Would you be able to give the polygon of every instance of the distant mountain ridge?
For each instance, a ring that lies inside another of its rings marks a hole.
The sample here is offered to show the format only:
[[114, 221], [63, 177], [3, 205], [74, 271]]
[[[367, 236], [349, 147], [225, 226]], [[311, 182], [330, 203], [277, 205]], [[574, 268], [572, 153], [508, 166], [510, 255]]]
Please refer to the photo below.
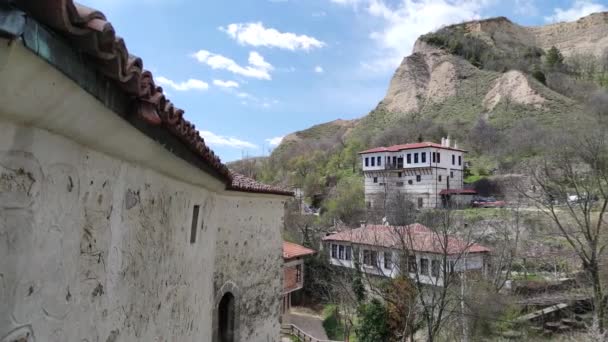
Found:
[[332, 145], [337, 146], [352, 137], [367, 135], [377, 135], [391, 128], [405, 118], [438, 122], [466, 134], [481, 117], [498, 129], [509, 128], [524, 118], [532, 120], [544, 126], [569, 120], [582, 108], [581, 99], [570, 92], [566, 86], [560, 88], [551, 85], [560, 84], [577, 86], [578, 81], [562, 72], [553, 72], [533, 77], [534, 73], [543, 63], [547, 50], [555, 45], [566, 58], [579, 54], [608, 57], [608, 12], [591, 14], [576, 21], [533, 27], [521, 26], [504, 17], [479, 20], [449, 26], [422, 36], [416, 42], [411, 55], [405, 57], [391, 79], [385, 96], [374, 110], [364, 117], [354, 120], [338, 120], [314, 126], [308, 129], [289, 134], [270, 156], [284, 164], [295, 156], [316, 151], [327, 151]]

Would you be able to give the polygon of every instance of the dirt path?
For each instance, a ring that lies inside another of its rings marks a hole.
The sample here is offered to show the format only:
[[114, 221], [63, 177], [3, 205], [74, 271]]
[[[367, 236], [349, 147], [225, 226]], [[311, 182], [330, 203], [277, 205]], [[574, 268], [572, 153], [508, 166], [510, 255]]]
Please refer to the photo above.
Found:
[[308, 310], [301, 310], [298, 308], [292, 308], [290, 312], [284, 315], [283, 320], [283, 324], [294, 324], [308, 334], [317, 339], [322, 340], [328, 340], [325, 330], [322, 325], [322, 318]]

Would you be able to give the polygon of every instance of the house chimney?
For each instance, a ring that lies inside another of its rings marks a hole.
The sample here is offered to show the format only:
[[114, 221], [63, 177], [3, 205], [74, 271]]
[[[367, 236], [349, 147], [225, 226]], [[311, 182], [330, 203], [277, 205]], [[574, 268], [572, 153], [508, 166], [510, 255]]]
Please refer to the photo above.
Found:
[[445, 146], [445, 140], [447, 140], [443, 137], [442, 136], [441, 142], [441, 146]]
[[447, 147], [451, 147], [450, 144], [450, 137], [449, 134], [445, 141], [445, 146]]
[[457, 141], [455, 140], [454, 139], [453, 147], [454, 149], [458, 149]]

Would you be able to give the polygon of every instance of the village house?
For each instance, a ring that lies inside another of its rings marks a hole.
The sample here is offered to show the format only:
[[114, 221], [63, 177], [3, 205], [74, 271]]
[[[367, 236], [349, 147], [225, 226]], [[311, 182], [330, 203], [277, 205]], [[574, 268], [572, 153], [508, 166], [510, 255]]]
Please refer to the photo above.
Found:
[[364, 177], [365, 198], [367, 209], [378, 209], [385, 205], [385, 197], [392, 193], [403, 193], [418, 209], [444, 207], [450, 205], [461, 205], [469, 202], [476, 193], [463, 189], [463, 177], [465, 164], [464, 157], [466, 151], [461, 149], [448, 137], [442, 139], [441, 144], [429, 142], [414, 143], [374, 148], [360, 152]]
[[[184, 118], [184, 112], [171, 103], [138, 57], [131, 55], [103, 13], [67, 0], [23, 0], [0, 5], [0, 247], [0, 341], [275, 341], [279, 339], [284, 260], [281, 255], [284, 206], [292, 192], [262, 184], [230, 171], [208, 147], [194, 126]], [[154, 38], [155, 23], [149, 23], [149, 44], [164, 45]]]
[[282, 311], [283, 313], [288, 312], [292, 305], [292, 294], [302, 289], [304, 284], [304, 258], [307, 256], [314, 255], [315, 251], [297, 244], [285, 241], [283, 244], [283, 261], [284, 259], [283, 269], [284, 273], [283, 278], [283, 300]]
[[443, 269], [442, 260], [446, 255], [449, 265], [449, 272], [477, 272], [483, 275], [486, 271], [488, 263], [489, 249], [476, 243], [470, 243], [453, 236], [447, 237], [447, 244], [442, 243], [444, 237], [425, 226], [417, 223], [406, 226], [367, 225], [329, 235], [323, 238], [324, 247], [328, 250], [329, 263], [340, 267], [355, 268], [357, 260], [362, 271], [368, 275], [393, 278], [404, 274], [413, 279], [419, 279], [422, 284], [437, 286], [443, 286]]

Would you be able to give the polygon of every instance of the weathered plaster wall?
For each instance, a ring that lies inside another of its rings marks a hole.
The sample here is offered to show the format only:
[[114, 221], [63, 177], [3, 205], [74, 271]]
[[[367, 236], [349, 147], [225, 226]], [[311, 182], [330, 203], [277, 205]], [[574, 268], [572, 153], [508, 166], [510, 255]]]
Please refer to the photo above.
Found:
[[[224, 281], [233, 281], [239, 289], [241, 341], [274, 341], [279, 331], [278, 325], [279, 297], [281, 293], [280, 224], [284, 207], [280, 197], [216, 192], [173, 179], [146, 168], [99, 153], [48, 131], [11, 123], [0, 116], [0, 342], [29, 334], [32, 341], [211, 341], [216, 292]], [[190, 244], [193, 205], [201, 205], [196, 243]]]
[[237, 311], [237, 315], [240, 341], [259, 341], [272, 342], [276, 341], [280, 330], [280, 312], [282, 289], [282, 238], [280, 232], [283, 224], [284, 200], [279, 197], [271, 198], [239, 197], [226, 195], [218, 198], [217, 203], [222, 209], [216, 230], [217, 237], [216, 252], [216, 270], [213, 283], [216, 300], [219, 300], [222, 294], [220, 290], [226, 283], [234, 283], [240, 296]]

